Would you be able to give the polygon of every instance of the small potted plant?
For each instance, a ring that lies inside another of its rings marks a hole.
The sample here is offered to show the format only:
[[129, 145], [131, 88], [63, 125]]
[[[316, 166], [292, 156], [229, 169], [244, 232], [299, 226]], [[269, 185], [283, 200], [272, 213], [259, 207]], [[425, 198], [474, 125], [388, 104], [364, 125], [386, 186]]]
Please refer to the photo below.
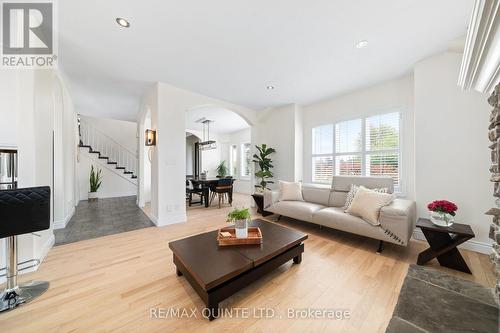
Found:
[[101, 185], [102, 180], [101, 171], [103, 170], [98, 169], [96, 170], [92, 164], [91, 168], [90, 177], [89, 182], [90, 180], [90, 191], [88, 194], [88, 200], [91, 201], [97, 201], [97, 192], [99, 188]]
[[244, 208], [240, 209], [236, 208], [229, 213], [227, 218], [227, 222], [234, 223], [235, 227], [236, 234], [236, 238], [248, 238], [248, 222], [251, 216], [248, 208]]
[[432, 223], [438, 226], [447, 227], [453, 225], [454, 221], [454, 217], [458, 209], [457, 205], [449, 201], [445, 200], [438, 200], [432, 202], [428, 204], [427, 208], [429, 209], [430, 213], [430, 219]]
[[216, 169], [218, 178], [222, 178], [227, 175], [228, 171], [228, 169], [225, 164], [225, 161], [222, 161], [217, 167]]

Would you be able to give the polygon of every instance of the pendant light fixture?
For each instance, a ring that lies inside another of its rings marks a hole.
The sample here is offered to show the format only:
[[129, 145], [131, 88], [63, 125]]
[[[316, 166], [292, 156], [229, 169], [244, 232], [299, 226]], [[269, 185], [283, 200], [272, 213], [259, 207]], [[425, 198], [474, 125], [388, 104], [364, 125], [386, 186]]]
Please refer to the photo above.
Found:
[[200, 122], [203, 124], [203, 141], [199, 143], [199, 150], [203, 151], [208, 150], [212, 150], [217, 148], [216, 141], [210, 139], [210, 123], [214, 121], [206, 119]]

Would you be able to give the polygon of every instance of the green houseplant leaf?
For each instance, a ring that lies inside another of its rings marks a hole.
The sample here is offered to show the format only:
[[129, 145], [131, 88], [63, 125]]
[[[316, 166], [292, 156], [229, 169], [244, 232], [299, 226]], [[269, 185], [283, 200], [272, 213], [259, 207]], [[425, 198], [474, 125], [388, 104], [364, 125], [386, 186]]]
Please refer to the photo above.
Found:
[[259, 170], [254, 174], [259, 180], [255, 186], [258, 190], [262, 192], [266, 189], [270, 189], [266, 186], [273, 182], [269, 180], [274, 176], [271, 170], [274, 166], [273, 166], [272, 161], [268, 156], [276, 152], [275, 149], [269, 147], [265, 144], [261, 144], [260, 146], [255, 146], [260, 154], [253, 154], [253, 162], [257, 164], [260, 170]]
[[228, 169], [226, 165], [225, 164], [226, 161], [222, 161], [217, 167], [216, 169], [218, 177], [223, 177], [227, 175], [228, 173]]
[[90, 192], [98, 192], [96, 191], [100, 188], [102, 181], [102, 175], [101, 177], [102, 170], [98, 169], [96, 170], [92, 164], [91, 169], [89, 181], [90, 183]]
[[231, 222], [229, 223], [239, 220], [245, 220], [250, 219], [251, 216], [248, 208], [243, 208], [241, 209], [235, 208], [228, 214], [227, 218], [227, 222]]

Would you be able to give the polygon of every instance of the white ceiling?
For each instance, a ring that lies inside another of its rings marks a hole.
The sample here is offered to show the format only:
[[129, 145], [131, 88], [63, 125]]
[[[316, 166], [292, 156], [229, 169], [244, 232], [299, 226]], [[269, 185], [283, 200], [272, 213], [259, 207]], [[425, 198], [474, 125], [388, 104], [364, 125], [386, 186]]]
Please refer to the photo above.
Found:
[[209, 107], [203, 107], [187, 111], [186, 113], [186, 128], [199, 131], [203, 131], [203, 125], [196, 121], [202, 118], [205, 118], [214, 122], [210, 124], [210, 133], [225, 134], [249, 128], [249, 126], [244, 119], [232, 111], [221, 108]]
[[[150, 0], [146, 1], [118, 0], [65, 0], [59, 2], [60, 62], [69, 82], [71, 92], [78, 112], [135, 121], [141, 98], [154, 81], [162, 81], [186, 89], [256, 109], [291, 103], [306, 104], [337, 95], [408, 73], [415, 62], [429, 55], [446, 49], [449, 42], [465, 34], [474, 0], [314, 0], [264, 0], [240, 1], [228, 0], [196, 1]], [[128, 29], [119, 27], [115, 21], [116, 16], [127, 18], [132, 25]], [[370, 42], [366, 49], [358, 49], [353, 46], [363, 38]], [[268, 84], [276, 86], [274, 90], [265, 89]]]

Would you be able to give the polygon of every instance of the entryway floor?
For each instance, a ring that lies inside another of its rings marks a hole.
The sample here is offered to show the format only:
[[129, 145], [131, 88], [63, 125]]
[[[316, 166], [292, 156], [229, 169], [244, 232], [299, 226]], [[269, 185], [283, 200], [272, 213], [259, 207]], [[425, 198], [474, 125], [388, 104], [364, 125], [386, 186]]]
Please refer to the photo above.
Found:
[[123, 197], [100, 199], [96, 202], [81, 201], [76, 208], [75, 213], [65, 228], [54, 230], [55, 236], [55, 244], [60, 245], [98, 237], [130, 231], [155, 226], [150, 220], [136, 204], [136, 196]]

